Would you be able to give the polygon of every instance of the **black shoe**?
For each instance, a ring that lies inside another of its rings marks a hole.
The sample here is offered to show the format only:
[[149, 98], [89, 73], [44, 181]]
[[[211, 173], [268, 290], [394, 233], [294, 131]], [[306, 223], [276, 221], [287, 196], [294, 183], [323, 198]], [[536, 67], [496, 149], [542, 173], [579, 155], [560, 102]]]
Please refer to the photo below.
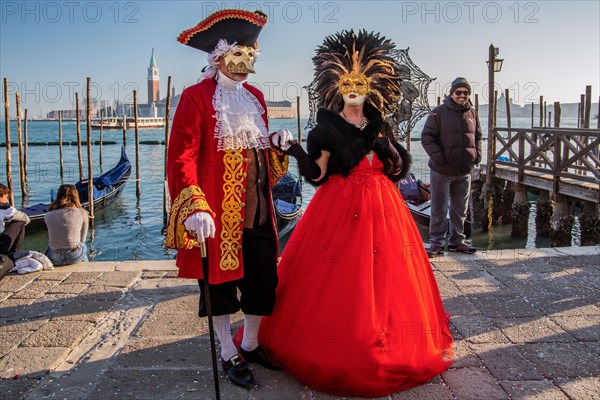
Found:
[[261, 346], [258, 346], [257, 348], [251, 351], [247, 351], [240, 347], [240, 352], [246, 361], [250, 363], [257, 363], [264, 367], [268, 369], [273, 370], [281, 371], [282, 368], [274, 364], [268, 357]]
[[444, 251], [444, 247], [436, 244], [431, 244], [426, 250], [427, 253], [429, 258], [434, 258], [438, 256], [439, 255], [443, 254]]
[[472, 254], [476, 252], [477, 248], [473, 246], [468, 245], [465, 243], [461, 243], [461, 244], [456, 246], [450, 245], [448, 246], [448, 250], [451, 252], [461, 252], [467, 254]]
[[226, 361], [222, 359], [221, 360], [223, 368], [227, 375], [230, 381], [236, 385], [244, 388], [249, 389], [257, 385], [256, 384], [255, 380], [244, 359], [240, 354], [237, 354]]

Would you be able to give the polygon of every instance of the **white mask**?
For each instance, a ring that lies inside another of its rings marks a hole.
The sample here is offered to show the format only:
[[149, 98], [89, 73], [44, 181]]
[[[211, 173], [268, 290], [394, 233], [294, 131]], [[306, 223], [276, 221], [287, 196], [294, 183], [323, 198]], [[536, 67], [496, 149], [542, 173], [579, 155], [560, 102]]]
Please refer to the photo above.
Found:
[[360, 105], [364, 103], [366, 99], [366, 95], [359, 95], [353, 92], [350, 93], [342, 96], [345, 104], [353, 106]]

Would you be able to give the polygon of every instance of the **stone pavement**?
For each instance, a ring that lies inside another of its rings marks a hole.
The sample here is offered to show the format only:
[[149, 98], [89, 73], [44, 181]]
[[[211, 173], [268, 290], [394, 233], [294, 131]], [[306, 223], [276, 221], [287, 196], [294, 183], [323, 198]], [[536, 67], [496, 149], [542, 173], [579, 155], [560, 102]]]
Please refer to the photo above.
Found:
[[[177, 278], [173, 261], [141, 261], [137, 262], [94, 262], [19, 276], [9, 275], [0, 280], [0, 399], [214, 399], [211, 361], [206, 319], [197, 318], [198, 288], [196, 282]], [[447, 311], [453, 316], [451, 321], [455, 344], [455, 362], [451, 368], [425, 385], [386, 397], [390, 399], [438, 400], [455, 399], [570, 399], [585, 400], [600, 399], [600, 247], [479, 252], [471, 256], [451, 254], [434, 260], [433, 267]], [[250, 391], [235, 387], [220, 374], [221, 398], [226, 399], [334, 399], [304, 386], [283, 372], [269, 371], [254, 365], [253, 370], [260, 387]], [[241, 317], [236, 315], [234, 328], [239, 326]]]

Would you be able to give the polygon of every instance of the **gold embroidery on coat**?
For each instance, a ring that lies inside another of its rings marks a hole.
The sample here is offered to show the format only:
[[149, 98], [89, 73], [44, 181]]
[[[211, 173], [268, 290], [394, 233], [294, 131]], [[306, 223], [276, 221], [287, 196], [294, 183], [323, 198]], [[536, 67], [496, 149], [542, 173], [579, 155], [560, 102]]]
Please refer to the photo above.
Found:
[[269, 149], [268, 152], [268, 162], [270, 171], [269, 178], [269, 184], [272, 188], [281, 178], [281, 177], [287, 173], [289, 160], [288, 156], [282, 157], [277, 155], [276, 151]]
[[224, 161], [223, 190], [224, 196], [222, 204], [222, 217], [221, 215], [222, 229], [220, 234], [221, 240], [221, 254], [220, 267], [222, 271], [235, 270], [240, 266], [239, 257], [239, 249], [241, 248], [242, 230], [240, 227], [242, 223], [240, 206], [242, 189], [244, 188], [245, 182], [243, 174], [243, 160], [242, 149], [226, 151], [223, 160]]
[[215, 215], [210, 208], [201, 189], [197, 186], [191, 186], [182, 190], [173, 203], [169, 214], [169, 218], [166, 233], [166, 247], [176, 249], [190, 249], [199, 245], [198, 240], [194, 237], [190, 236], [185, 228], [184, 223], [188, 216], [199, 211], [207, 211], [214, 217]]

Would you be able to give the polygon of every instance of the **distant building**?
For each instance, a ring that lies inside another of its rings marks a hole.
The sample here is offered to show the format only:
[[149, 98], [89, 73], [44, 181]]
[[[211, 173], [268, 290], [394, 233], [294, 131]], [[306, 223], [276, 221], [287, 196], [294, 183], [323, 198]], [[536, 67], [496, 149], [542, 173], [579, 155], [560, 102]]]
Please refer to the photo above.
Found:
[[[76, 120], [76, 110], [54, 110], [47, 113], [46, 117], [49, 119], [59, 119], [59, 113], [60, 115], [62, 112], [61, 119], [66, 120]], [[80, 120], [86, 119], [86, 113], [85, 109], [80, 108], [79, 112]], [[95, 112], [96, 111], [92, 112], [92, 117], [95, 117]]]
[[267, 108], [267, 112], [268, 118], [279, 119], [292, 119], [296, 118], [296, 110], [292, 107], [292, 103], [289, 101], [266, 101]]
[[[154, 54], [153, 48], [147, 72], [147, 103], [140, 102], [138, 97], [138, 104], [137, 108], [139, 117], [166, 117], [166, 98], [160, 98], [160, 82], [159, 69]], [[110, 106], [106, 100], [99, 101], [92, 100], [92, 107], [91, 114], [92, 118], [100, 118], [100, 114], [105, 117], [121, 117], [124, 115], [130, 117], [134, 115], [133, 102], [124, 103], [117, 100]], [[266, 101], [268, 118], [275, 119], [292, 119], [296, 118], [296, 110], [290, 101]], [[173, 84], [171, 90], [170, 107], [171, 105], [170, 117], [173, 118], [177, 106], [180, 98], [180, 94], [176, 94], [175, 88]], [[62, 119], [76, 119], [76, 114], [75, 110], [62, 110]], [[80, 118], [84, 120], [86, 116], [85, 105], [85, 100], [80, 104]], [[58, 119], [59, 110], [48, 112], [47, 118], [54, 119]]]

